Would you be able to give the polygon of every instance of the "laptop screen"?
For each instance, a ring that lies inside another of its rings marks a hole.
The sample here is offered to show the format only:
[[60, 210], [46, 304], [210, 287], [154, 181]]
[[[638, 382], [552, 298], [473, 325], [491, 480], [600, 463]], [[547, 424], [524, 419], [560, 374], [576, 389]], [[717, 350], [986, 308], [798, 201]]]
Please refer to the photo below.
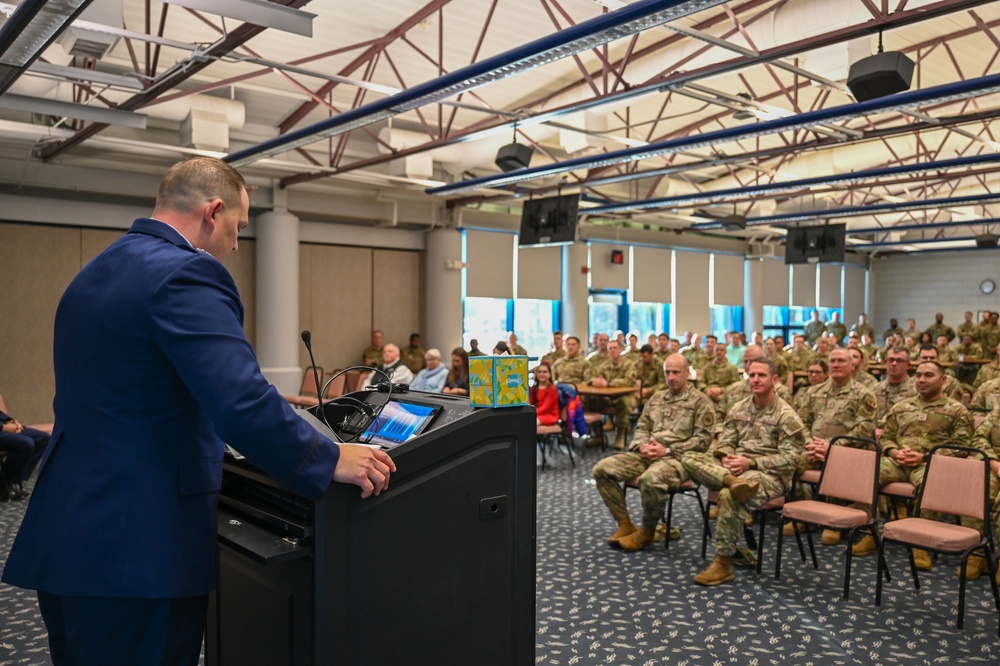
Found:
[[378, 417], [364, 433], [364, 439], [391, 448], [406, 442], [424, 431], [442, 407], [397, 400], [393, 399], [387, 403]]

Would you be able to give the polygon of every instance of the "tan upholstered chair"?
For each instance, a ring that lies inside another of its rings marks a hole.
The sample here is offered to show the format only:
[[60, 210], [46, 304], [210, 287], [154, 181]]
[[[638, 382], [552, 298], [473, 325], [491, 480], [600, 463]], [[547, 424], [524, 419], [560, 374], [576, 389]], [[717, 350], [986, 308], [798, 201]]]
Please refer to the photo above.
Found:
[[324, 372], [322, 368], [317, 368], [319, 378], [319, 386], [312, 367], [307, 367], [304, 371], [299, 393], [298, 395], [288, 395], [284, 396], [287, 401], [294, 406], [300, 408], [315, 406], [318, 402], [319, 391], [323, 380]]
[[[899, 543], [907, 546], [915, 587], [919, 590], [919, 581], [913, 555], [913, 547], [939, 553], [961, 555], [960, 581], [957, 622], [957, 629], [963, 629], [967, 564], [970, 554], [979, 551], [986, 559], [990, 572], [989, 579], [998, 613], [1000, 613], [1000, 596], [995, 578], [997, 570], [989, 497], [990, 473], [989, 460], [984, 451], [968, 447], [940, 445], [931, 449], [914, 516], [886, 523], [883, 529], [883, 538], [879, 545], [878, 579], [876, 589], [876, 605], [881, 605], [881, 575], [885, 565], [883, 554], [887, 543]], [[984, 525], [983, 535], [977, 529], [918, 517], [921, 511], [930, 511], [982, 520]], [[970, 456], [943, 455], [939, 450]]]
[[[851, 544], [859, 530], [869, 532], [878, 543], [879, 539], [877, 528], [878, 521], [879, 465], [881, 451], [874, 440], [849, 437], [837, 437], [832, 440], [819, 480], [818, 495], [824, 498], [868, 505], [872, 507], [870, 514], [861, 509], [820, 500], [799, 500], [786, 503], [782, 510], [782, 522], [791, 522], [797, 525], [810, 525], [835, 530], [850, 530], [846, 543]], [[844, 600], [848, 599], [852, 559], [852, 549], [848, 545], [844, 577]], [[779, 531], [775, 568], [775, 580], [780, 578], [783, 531]], [[814, 569], [819, 569], [811, 531], [806, 531]], [[862, 448], [845, 445], [849, 443], [866, 446]]]

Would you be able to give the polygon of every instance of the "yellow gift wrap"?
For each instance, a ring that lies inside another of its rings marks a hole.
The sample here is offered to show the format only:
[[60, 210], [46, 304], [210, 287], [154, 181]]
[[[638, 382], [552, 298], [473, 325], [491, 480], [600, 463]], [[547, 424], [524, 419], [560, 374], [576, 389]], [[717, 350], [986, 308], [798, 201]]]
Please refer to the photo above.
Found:
[[469, 388], [471, 405], [479, 407], [507, 407], [528, 405], [528, 356], [478, 356], [469, 358]]

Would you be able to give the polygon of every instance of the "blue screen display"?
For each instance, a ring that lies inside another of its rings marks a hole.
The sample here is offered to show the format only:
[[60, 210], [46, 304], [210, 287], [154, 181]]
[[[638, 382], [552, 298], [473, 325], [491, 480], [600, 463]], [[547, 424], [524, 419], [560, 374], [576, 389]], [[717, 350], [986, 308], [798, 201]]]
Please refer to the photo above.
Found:
[[391, 401], [386, 404], [378, 418], [367, 430], [364, 435], [373, 439], [397, 444], [405, 442], [421, 431], [437, 411], [437, 407], [403, 402]]

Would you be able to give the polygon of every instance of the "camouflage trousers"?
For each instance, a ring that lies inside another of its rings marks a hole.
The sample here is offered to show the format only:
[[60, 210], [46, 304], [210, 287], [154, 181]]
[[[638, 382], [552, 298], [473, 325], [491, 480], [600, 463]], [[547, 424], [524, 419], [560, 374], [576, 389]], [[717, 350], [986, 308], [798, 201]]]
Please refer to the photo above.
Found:
[[587, 411], [603, 412], [612, 408], [615, 410], [614, 421], [616, 428], [628, 430], [630, 425], [632, 411], [637, 407], [637, 397], [633, 395], [627, 395], [613, 399], [599, 396], [588, 396], [584, 406]]
[[653, 531], [663, 516], [670, 489], [678, 488], [682, 483], [688, 480], [684, 467], [679, 460], [667, 456], [653, 462], [636, 452], [626, 452], [607, 457], [598, 462], [593, 469], [593, 475], [599, 492], [615, 520], [620, 523], [630, 520], [625, 500], [624, 482], [637, 477], [643, 507], [642, 528]]
[[685, 468], [692, 479], [700, 482], [712, 490], [720, 490], [717, 505], [717, 516], [714, 542], [717, 555], [732, 556], [737, 552], [739, 539], [743, 532], [746, 518], [755, 510], [773, 498], [784, 495], [787, 491], [786, 483], [781, 477], [758, 470], [748, 470], [739, 477], [749, 482], [757, 482], [759, 486], [758, 494], [743, 503], [736, 502], [732, 497], [728, 488], [723, 486], [723, 478], [730, 473], [728, 469], [722, 466], [711, 453], [689, 452], [684, 455], [682, 459]]
[[[894, 482], [910, 482], [915, 488], [915, 493], [919, 493], [924, 480], [926, 465], [922, 464], [912, 467], [902, 467], [886, 455], [880, 462], [879, 481], [881, 486]], [[1000, 525], [1000, 480], [996, 475], [991, 473], [989, 495], [991, 507], [991, 516], [995, 531]], [[975, 529], [982, 533], [983, 527], [982, 520], [965, 517], [961, 517], [961, 525]], [[921, 511], [921, 518], [940, 520], [940, 513], [931, 511]]]

